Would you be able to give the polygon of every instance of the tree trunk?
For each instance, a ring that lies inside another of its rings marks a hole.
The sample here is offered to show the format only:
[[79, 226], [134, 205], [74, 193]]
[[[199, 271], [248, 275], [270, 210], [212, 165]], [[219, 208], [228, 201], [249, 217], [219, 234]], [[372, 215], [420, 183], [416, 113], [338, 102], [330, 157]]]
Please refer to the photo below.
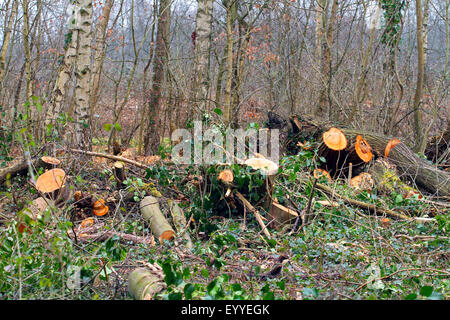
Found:
[[414, 114], [414, 126], [413, 124], [415, 141], [414, 151], [417, 153], [424, 153], [426, 146], [426, 138], [424, 135], [423, 121], [421, 107], [422, 109], [423, 89], [424, 85], [425, 69], [425, 61], [423, 35], [422, 3], [422, 0], [416, 0], [416, 4], [417, 38], [418, 62], [418, 72], [416, 86], [416, 90], [414, 98], [413, 108]]
[[206, 112], [208, 105], [208, 100], [210, 85], [209, 67], [210, 65], [211, 31], [213, 8], [213, 0], [198, 0], [198, 7], [196, 20], [195, 43], [195, 49], [196, 55], [194, 81], [194, 95], [197, 106], [196, 114]]
[[94, 63], [92, 72], [92, 76], [90, 84], [90, 111], [91, 115], [90, 123], [92, 126], [92, 117], [95, 111], [95, 108], [97, 104], [99, 90], [100, 80], [101, 75], [106, 51], [106, 38], [108, 26], [111, 10], [114, 4], [114, 0], [106, 0], [105, 4], [103, 8], [100, 20], [97, 25], [95, 31], [95, 44]]
[[77, 3], [79, 12], [76, 23], [79, 31], [78, 34], [78, 50], [76, 72], [75, 105], [75, 118], [76, 122], [75, 129], [75, 139], [76, 145], [82, 149], [89, 150], [91, 149], [91, 138], [89, 128], [88, 128], [90, 116], [89, 100], [90, 92], [90, 88], [89, 84], [91, 72], [91, 53], [92, 31], [92, 0], [79, 0]]
[[159, 7], [159, 17], [157, 30], [153, 78], [152, 89], [148, 106], [149, 112], [148, 111], [149, 116], [146, 133], [144, 139], [144, 151], [146, 155], [156, 154], [158, 150], [160, 142], [160, 134], [158, 126], [160, 111], [162, 104], [162, 86], [164, 79], [164, 72], [167, 66], [168, 60], [168, 47], [169, 41], [168, 26], [170, 26], [170, 10], [171, 0], [161, 0]]
[[[29, 7], [28, 0], [22, 0], [23, 18], [23, 23], [22, 34], [24, 51], [25, 59], [25, 67], [26, 89], [26, 101], [31, 102], [32, 94], [32, 79], [31, 56], [31, 52], [29, 38], [30, 33], [29, 18]], [[31, 106], [28, 113], [31, 121]]]
[[226, 126], [231, 124], [233, 119], [232, 108], [231, 101], [232, 103], [232, 92], [233, 70], [233, 48], [234, 44], [233, 29], [235, 17], [234, 13], [236, 9], [236, 5], [235, 0], [227, 0], [226, 5], [227, 12], [226, 15], [226, 54], [227, 68], [226, 70], [227, 74], [225, 87], [224, 108], [224, 121]]
[[18, 9], [18, 6], [19, 0], [13, 0], [12, 5], [11, 13], [10, 13], [7, 25], [4, 31], [3, 39], [3, 43], [1, 48], [0, 59], [0, 83], [2, 83], [5, 73], [5, 68], [7, 51], [8, 51], [11, 38], [12, 28], [15, 21]]
[[[61, 63], [60, 67], [48, 105], [45, 119], [45, 126], [55, 121], [58, 116], [64, 113], [63, 106], [64, 100], [66, 97], [66, 87], [72, 77], [73, 70], [77, 54], [77, 49], [78, 29], [70, 22], [68, 31], [66, 35], [65, 53]], [[69, 20], [75, 19], [75, 11]]]

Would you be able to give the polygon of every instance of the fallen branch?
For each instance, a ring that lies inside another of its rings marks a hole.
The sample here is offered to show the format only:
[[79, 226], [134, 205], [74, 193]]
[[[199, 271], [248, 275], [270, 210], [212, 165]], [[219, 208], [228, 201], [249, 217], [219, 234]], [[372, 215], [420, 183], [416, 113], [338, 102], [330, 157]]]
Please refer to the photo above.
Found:
[[316, 187], [326, 192], [332, 196], [342, 200], [347, 203], [373, 212], [377, 212], [396, 217], [401, 219], [408, 220], [414, 220], [413, 218], [393, 211], [392, 210], [379, 207], [375, 206], [375, 205], [360, 201], [346, 197], [336, 193], [334, 190], [327, 186], [317, 183]]
[[113, 237], [118, 236], [120, 240], [133, 242], [136, 244], [145, 244], [153, 246], [155, 244], [153, 236], [147, 237], [135, 236], [137, 235], [118, 232], [112, 230], [100, 231], [104, 226], [103, 222], [99, 224], [96, 224], [89, 227], [82, 228], [84, 227], [78, 226], [77, 231], [71, 230], [68, 232], [68, 236], [72, 239], [78, 242], [106, 241]]
[[[106, 231], [102, 233], [91, 234], [87, 234], [83, 233], [77, 234], [77, 241], [79, 242], [102, 241], [106, 241], [113, 237], [118, 236], [120, 240], [133, 242], [136, 244], [145, 244], [153, 246], [155, 243], [153, 237], [144, 237], [138, 236], [131, 234], [122, 233], [113, 231]], [[69, 237], [74, 238], [73, 233], [69, 233]]]
[[138, 162], [130, 159], [118, 156], [107, 154], [95, 152], [81, 150], [75, 149], [71, 149], [68, 151], [89, 156], [96, 157], [100, 157], [116, 161], [119, 161], [127, 163], [135, 166], [141, 168], [146, 169], [150, 166], [143, 163]]
[[262, 216], [260, 214], [248, 201], [240, 192], [236, 191], [235, 194], [248, 210], [250, 210], [255, 216], [257, 221], [261, 227], [263, 232], [266, 236], [270, 238], [271, 236], [264, 223], [263, 220]]

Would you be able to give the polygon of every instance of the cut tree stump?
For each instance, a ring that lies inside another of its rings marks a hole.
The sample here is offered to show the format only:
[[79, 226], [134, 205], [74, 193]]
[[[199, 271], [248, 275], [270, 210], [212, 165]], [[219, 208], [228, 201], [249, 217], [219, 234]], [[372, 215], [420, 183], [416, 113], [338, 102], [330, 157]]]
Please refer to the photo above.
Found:
[[50, 169], [59, 168], [60, 164], [61, 166], [61, 162], [59, 159], [52, 157], [46, 156], [44, 156], [40, 158], [37, 165], [37, 168], [41, 167], [45, 169]]
[[[396, 166], [400, 177], [405, 178], [414, 183], [419, 187], [434, 195], [443, 196], [450, 196], [450, 173], [439, 169], [417, 155], [405, 144], [401, 142], [390, 151], [387, 160]], [[338, 156], [331, 157], [327, 157], [327, 151], [329, 148], [323, 145], [319, 149], [319, 155], [325, 157], [327, 161], [326, 166], [336, 169], [333, 173], [348, 169], [349, 163], [353, 163], [353, 171], [358, 168], [365, 167], [365, 162], [361, 160], [354, 150], [354, 145], [356, 141], [356, 137], [359, 135], [370, 145], [375, 159], [384, 157], [385, 151], [387, 144], [394, 138], [371, 132], [367, 132], [359, 130], [340, 128], [349, 142], [349, 147], [339, 152]], [[306, 138], [314, 139], [317, 141], [322, 141], [322, 134], [334, 126], [329, 123], [323, 122], [297, 117], [302, 126], [300, 131], [295, 124], [294, 131], [298, 133], [291, 139], [292, 143], [302, 141]]]
[[141, 201], [140, 205], [140, 209], [143, 216], [146, 221], [149, 225], [155, 237], [157, 237], [161, 243], [165, 240], [173, 240], [175, 236], [175, 232], [170, 225], [164, 216], [160, 209], [159, 203], [158, 199], [152, 196], [147, 196]]
[[137, 300], [152, 300], [154, 296], [166, 288], [166, 285], [164, 281], [164, 277], [161, 271], [156, 268], [154, 270], [150, 270], [143, 268], [138, 268], [129, 274], [128, 281], [128, 289], [130, 294]]
[[122, 161], [116, 161], [113, 165], [113, 171], [115, 179], [119, 188], [122, 187], [123, 187], [124, 184], [123, 184], [126, 179], [125, 165], [124, 164]]
[[39, 176], [36, 182], [36, 189], [43, 195], [47, 198], [55, 201], [57, 205], [64, 202], [68, 200], [70, 196], [70, 191], [68, 185], [67, 177], [65, 171], [61, 169], [52, 169]]

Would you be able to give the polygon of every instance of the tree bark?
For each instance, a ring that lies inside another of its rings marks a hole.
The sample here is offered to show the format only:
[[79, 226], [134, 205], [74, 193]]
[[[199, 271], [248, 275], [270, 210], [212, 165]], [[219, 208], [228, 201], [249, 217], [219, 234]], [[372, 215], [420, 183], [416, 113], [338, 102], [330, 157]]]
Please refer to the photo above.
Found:
[[4, 31], [3, 42], [0, 55], [0, 83], [2, 83], [5, 73], [6, 56], [9, 48], [9, 46], [11, 39], [12, 29], [14, 22], [15, 22], [18, 9], [18, 6], [19, 0], [13, 0], [12, 5], [11, 13], [9, 16], [8, 22], [5, 30]]
[[426, 138], [424, 134], [422, 110], [421, 112], [422, 105], [425, 70], [425, 62], [423, 34], [422, 2], [421, 0], [416, 0], [416, 5], [417, 39], [418, 61], [418, 72], [413, 106], [414, 118], [414, 126], [413, 124], [415, 141], [414, 151], [418, 153], [424, 153], [426, 146]]
[[[75, 62], [77, 54], [77, 49], [78, 29], [74, 26], [73, 22], [70, 22], [66, 36], [65, 53], [62, 59], [58, 74], [56, 78], [54, 86], [47, 109], [45, 120], [45, 125], [55, 122], [56, 118], [60, 115], [64, 113], [63, 106], [64, 100], [66, 97], [66, 89], [69, 82], [72, 77]], [[70, 18], [71, 21], [75, 18], [75, 11]]]
[[76, 122], [75, 129], [75, 141], [76, 145], [85, 150], [91, 150], [91, 138], [89, 128], [88, 128], [90, 116], [89, 100], [90, 94], [90, 88], [89, 84], [91, 72], [91, 53], [92, 31], [92, 0], [80, 0], [76, 2], [79, 12], [76, 23], [78, 31], [78, 48], [76, 72], [75, 103], [75, 118]]
[[198, 5], [196, 21], [195, 42], [196, 62], [195, 60], [194, 78], [195, 76], [194, 85], [194, 92], [195, 102], [198, 108], [196, 114], [205, 112], [207, 110], [210, 85], [210, 78], [209, 74], [210, 60], [211, 38], [211, 29], [213, 9], [213, 0], [198, 0]]
[[92, 117], [95, 111], [95, 108], [97, 104], [99, 89], [101, 73], [102, 73], [103, 65], [106, 52], [106, 38], [109, 20], [111, 11], [114, 4], [114, 0], [106, 0], [105, 4], [103, 8], [99, 23], [97, 25], [95, 31], [95, 44], [94, 63], [93, 67], [91, 80], [90, 85], [90, 98], [91, 118], [90, 122], [92, 125]]
[[159, 121], [160, 111], [162, 104], [162, 87], [164, 79], [164, 72], [167, 66], [168, 60], [168, 47], [169, 41], [168, 34], [170, 23], [170, 10], [171, 0], [161, 0], [159, 7], [159, 17], [157, 30], [153, 78], [152, 89], [148, 106], [149, 112], [148, 111], [149, 117], [146, 130], [146, 134], [144, 138], [144, 151], [146, 155], [156, 154], [158, 150], [160, 142], [160, 133], [157, 125]]

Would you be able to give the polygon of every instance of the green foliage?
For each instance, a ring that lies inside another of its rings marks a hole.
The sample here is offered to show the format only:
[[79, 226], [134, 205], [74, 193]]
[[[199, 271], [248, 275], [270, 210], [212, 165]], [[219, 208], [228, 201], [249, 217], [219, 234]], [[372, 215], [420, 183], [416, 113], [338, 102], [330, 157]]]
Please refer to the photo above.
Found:
[[401, 24], [401, 21], [403, 17], [403, 12], [406, 6], [406, 0], [381, 0], [381, 3], [384, 14], [385, 26], [385, 31], [382, 36], [382, 43], [389, 47], [392, 52], [395, 48], [399, 40]]

